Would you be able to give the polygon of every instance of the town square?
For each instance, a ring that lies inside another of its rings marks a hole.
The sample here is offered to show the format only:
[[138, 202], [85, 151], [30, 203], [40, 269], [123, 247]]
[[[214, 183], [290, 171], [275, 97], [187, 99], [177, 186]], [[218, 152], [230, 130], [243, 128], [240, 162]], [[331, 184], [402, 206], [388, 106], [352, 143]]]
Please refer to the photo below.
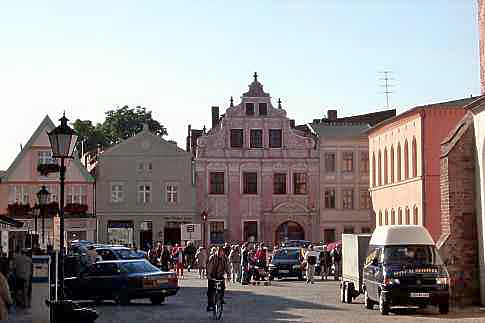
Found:
[[48, 323], [71, 322], [291, 322], [485, 322], [485, 0], [379, 1], [147, 1], [57, 2], [0, 3], [0, 20], [7, 26], [0, 33], [0, 96], [3, 106], [0, 166], [0, 321]]

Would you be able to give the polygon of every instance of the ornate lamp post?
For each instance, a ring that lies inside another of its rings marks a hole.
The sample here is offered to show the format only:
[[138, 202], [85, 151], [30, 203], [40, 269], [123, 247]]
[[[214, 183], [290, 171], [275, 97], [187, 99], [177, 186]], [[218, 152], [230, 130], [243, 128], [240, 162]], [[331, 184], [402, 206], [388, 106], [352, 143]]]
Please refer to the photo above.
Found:
[[59, 269], [59, 277], [60, 281], [58, 295], [60, 301], [64, 300], [64, 257], [65, 253], [64, 238], [64, 197], [65, 175], [66, 170], [65, 163], [65, 159], [69, 159], [73, 158], [74, 149], [76, 145], [77, 137], [76, 132], [67, 125], [68, 119], [64, 116], [58, 120], [62, 123], [49, 133], [48, 131], [48, 136], [53, 154], [52, 158], [58, 158], [61, 162], [59, 170], [60, 172], [60, 201], [59, 205], [60, 227], [60, 246]]
[[[37, 194], [37, 198], [38, 198], [40, 212], [42, 219], [42, 242], [45, 247], [45, 205], [47, 204], [50, 193], [47, 190], [45, 186], [42, 186], [42, 187]], [[36, 222], [36, 232], [37, 230], [37, 220]]]
[[203, 247], [206, 248], [206, 224], [208, 215], [206, 211], [203, 211], [201, 214], [201, 220], [203, 228]]

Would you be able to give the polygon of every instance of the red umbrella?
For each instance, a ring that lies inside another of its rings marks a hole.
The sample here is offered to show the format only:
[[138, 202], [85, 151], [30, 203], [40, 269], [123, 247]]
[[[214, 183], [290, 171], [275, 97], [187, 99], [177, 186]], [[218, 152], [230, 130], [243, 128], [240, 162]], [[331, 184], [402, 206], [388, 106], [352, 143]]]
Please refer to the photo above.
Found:
[[336, 248], [340, 245], [341, 245], [341, 241], [337, 241], [329, 243], [325, 246], [327, 246], [327, 251], [329, 252]]

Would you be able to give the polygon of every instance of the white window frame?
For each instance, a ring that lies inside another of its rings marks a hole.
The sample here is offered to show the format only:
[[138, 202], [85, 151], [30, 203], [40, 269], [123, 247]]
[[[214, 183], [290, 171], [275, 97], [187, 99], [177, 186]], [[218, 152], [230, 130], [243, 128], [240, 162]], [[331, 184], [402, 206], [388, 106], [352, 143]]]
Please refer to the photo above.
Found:
[[[170, 182], [169, 183], [165, 183], [164, 188], [165, 186], [165, 199], [166, 203], [173, 204], [178, 204], [179, 202], [179, 183]], [[173, 190], [168, 190], [171, 188], [176, 188]]]
[[[152, 199], [152, 184], [149, 182], [138, 182], [137, 185], [137, 203], [140, 204], [147, 204], [151, 203]], [[142, 191], [139, 187], [143, 187]]]
[[[111, 182], [110, 185], [110, 202], [113, 203], [121, 203], [125, 201], [125, 196], [124, 183], [122, 182]], [[118, 189], [113, 189], [115, 187]]]

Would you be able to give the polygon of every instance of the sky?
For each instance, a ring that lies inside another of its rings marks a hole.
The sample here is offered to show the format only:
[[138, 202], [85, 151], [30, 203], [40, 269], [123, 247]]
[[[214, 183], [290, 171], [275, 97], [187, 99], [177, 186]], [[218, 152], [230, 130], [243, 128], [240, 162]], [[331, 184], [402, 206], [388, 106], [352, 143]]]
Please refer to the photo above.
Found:
[[210, 106], [219, 106], [222, 114], [229, 105], [229, 97], [234, 96], [236, 105], [251, 82], [253, 73], [257, 72], [266, 92], [271, 94], [274, 106], [279, 97], [288, 115], [299, 124], [323, 117], [328, 109], [337, 109], [339, 116], [367, 113], [387, 109], [381, 71], [392, 71], [390, 106], [400, 113], [414, 106], [466, 97], [479, 94], [479, 56], [476, 0], [318, 0], [170, 1], [18, 1], [0, 0], [0, 109], [2, 117], [0, 143], [0, 170], [6, 170], [47, 113], [56, 124], [65, 109], [67, 118], [103, 122], [105, 111], [126, 105], [146, 107], [169, 130], [165, 139], [175, 140], [183, 149], [189, 123], [194, 128], [210, 127]]

